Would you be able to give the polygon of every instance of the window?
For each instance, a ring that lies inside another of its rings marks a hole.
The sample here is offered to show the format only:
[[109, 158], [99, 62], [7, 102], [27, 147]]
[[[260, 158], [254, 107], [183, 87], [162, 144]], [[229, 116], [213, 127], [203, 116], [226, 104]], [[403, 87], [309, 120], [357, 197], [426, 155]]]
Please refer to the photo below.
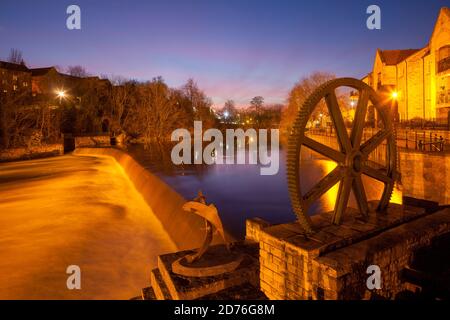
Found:
[[17, 91], [18, 87], [17, 85], [13, 85], [13, 90], [16, 91]]
[[28, 83], [27, 82], [23, 82], [23, 87], [28, 87]]
[[440, 61], [442, 60], [450, 57], [450, 45], [449, 45], [442, 47], [439, 49], [438, 60]]
[[17, 81], [18, 78], [17, 75], [13, 75], [13, 81]]
[[446, 71], [450, 69], [450, 44], [439, 49], [438, 54], [438, 73]]

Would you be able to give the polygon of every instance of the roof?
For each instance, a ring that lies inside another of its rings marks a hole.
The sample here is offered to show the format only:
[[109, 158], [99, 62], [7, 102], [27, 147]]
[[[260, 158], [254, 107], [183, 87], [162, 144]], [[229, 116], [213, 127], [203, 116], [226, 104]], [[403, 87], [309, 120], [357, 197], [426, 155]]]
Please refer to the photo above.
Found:
[[3, 61], [0, 61], [0, 68], [16, 71], [24, 72], [28, 72], [30, 71], [25, 65], [21, 64], [12, 63]]
[[403, 50], [379, 50], [381, 60], [387, 65], [396, 65], [401, 62], [405, 60], [407, 58], [421, 50], [422, 49], [407, 49]]
[[53, 69], [56, 69], [53, 67], [48, 67], [46, 68], [39, 68], [31, 69], [32, 75], [33, 76], [41, 76], [45, 75], [50, 71]]
[[440, 13], [444, 13], [445, 14], [449, 17], [450, 17], [450, 8], [448, 7], [442, 7], [440, 11]]

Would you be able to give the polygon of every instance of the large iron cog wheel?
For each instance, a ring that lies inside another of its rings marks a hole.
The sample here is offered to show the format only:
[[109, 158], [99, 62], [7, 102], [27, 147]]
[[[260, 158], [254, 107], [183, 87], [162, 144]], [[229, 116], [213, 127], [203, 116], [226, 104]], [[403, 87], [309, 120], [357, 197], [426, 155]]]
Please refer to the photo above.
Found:
[[[306, 233], [314, 233], [314, 227], [308, 214], [309, 207], [335, 185], [339, 183], [339, 187], [332, 220], [333, 224], [340, 224], [343, 215], [348, 205], [350, 192], [353, 191], [362, 217], [367, 219], [369, 211], [362, 175], [366, 175], [383, 183], [384, 187], [377, 210], [379, 212], [386, 211], [393, 191], [396, 175], [397, 155], [395, 133], [390, 117], [384, 109], [378, 96], [372, 88], [360, 80], [349, 78], [341, 78], [326, 82], [315, 90], [304, 103], [297, 116], [289, 139], [287, 163], [287, 170], [288, 186], [293, 209], [301, 225]], [[310, 190], [303, 192], [301, 182], [300, 162], [302, 147], [306, 147], [324, 156], [337, 163], [337, 167], [322, 179]], [[333, 123], [339, 145], [339, 150], [331, 148], [308, 137], [306, 127], [312, 113], [322, 99], [326, 102], [330, 117]], [[349, 87], [358, 91], [359, 95], [358, 103], [356, 107], [353, 126], [349, 135], [344, 123], [336, 92], [339, 87]], [[382, 122], [382, 129], [362, 144], [362, 138], [369, 101], [378, 112], [379, 118]], [[368, 160], [369, 154], [386, 141], [386, 165], [381, 168], [370, 166]]]

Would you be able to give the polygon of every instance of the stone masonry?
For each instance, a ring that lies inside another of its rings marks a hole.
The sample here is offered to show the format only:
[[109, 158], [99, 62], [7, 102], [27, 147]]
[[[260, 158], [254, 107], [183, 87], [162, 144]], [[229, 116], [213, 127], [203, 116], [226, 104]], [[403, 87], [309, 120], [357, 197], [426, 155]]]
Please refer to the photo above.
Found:
[[[311, 236], [305, 236], [297, 223], [291, 223], [271, 226], [259, 219], [247, 220], [247, 240], [259, 241], [260, 249], [260, 288], [270, 299], [281, 300], [289, 299], [296, 300], [312, 299], [316, 300], [329, 299], [342, 299], [347, 300], [368, 299], [374, 294], [391, 300], [399, 293], [408, 288], [408, 284], [403, 282], [400, 275], [402, 271], [411, 261], [416, 250], [427, 246], [434, 238], [450, 232], [450, 209], [427, 215], [423, 209], [392, 204], [387, 214], [371, 214], [368, 223], [359, 220], [356, 210], [348, 209], [341, 227], [332, 225], [330, 213], [317, 215], [312, 218], [318, 232]], [[370, 265], [378, 265], [381, 270], [381, 290], [369, 291], [366, 284], [368, 276], [367, 269]]]

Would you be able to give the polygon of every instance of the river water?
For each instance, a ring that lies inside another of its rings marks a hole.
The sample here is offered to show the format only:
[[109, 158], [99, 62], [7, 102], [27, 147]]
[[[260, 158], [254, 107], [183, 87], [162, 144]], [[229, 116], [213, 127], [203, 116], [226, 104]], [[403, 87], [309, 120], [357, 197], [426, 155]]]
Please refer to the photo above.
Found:
[[[175, 246], [159, 221], [118, 163], [108, 157], [82, 156], [65, 155], [60, 157], [0, 164], [0, 299], [129, 299], [139, 295], [141, 288], [149, 286], [150, 272], [156, 265], [158, 255], [177, 250]], [[78, 266], [81, 272], [79, 276], [81, 288], [77, 290], [68, 290], [68, 266]]]
[[[193, 199], [197, 194], [198, 190], [202, 190], [207, 199], [207, 203], [214, 203], [218, 210], [226, 229], [237, 238], [243, 238], [245, 234], [245, 220], [249, 218], [258, 217], [273, 223], [281, 223], [293, 221], [296, 219], [291, 207], [287, 186], [286, 169], [286, 152], [285, 148], [280, 148], [280, 165], [279, 172], [272, 176], [260, 176], [261, 165], [183, 165], [177, 166], [172, 163], [170, 155], [171, 151], [171, 145], [153, 144], [147, 147], [140, 145], [133, 145], [128, 148], [128, 152], [142, 165], [158, 176], [175, 190], [187, 199]], [[335, 163], [325, 159], [321, 159], [310, 152], [306, 152], [302, 154], [301, 169], [301, 181], [303, 190], [308, 190], [323, 177], [335, 168]], [[309, 214], [333, 210], [338, 188], [337, 184], [311, 207]], [[363, 177], [365, 184], [367, 196], [369, 200], [375, 199], [381, 195], [382, 185], [374, 180], [369, 178]], [[401, 198], [399, 192], [395, 191], [394, 198], [395, 202], [399, 202]], [[352, 194], [349, 206], [357, 207]]]

